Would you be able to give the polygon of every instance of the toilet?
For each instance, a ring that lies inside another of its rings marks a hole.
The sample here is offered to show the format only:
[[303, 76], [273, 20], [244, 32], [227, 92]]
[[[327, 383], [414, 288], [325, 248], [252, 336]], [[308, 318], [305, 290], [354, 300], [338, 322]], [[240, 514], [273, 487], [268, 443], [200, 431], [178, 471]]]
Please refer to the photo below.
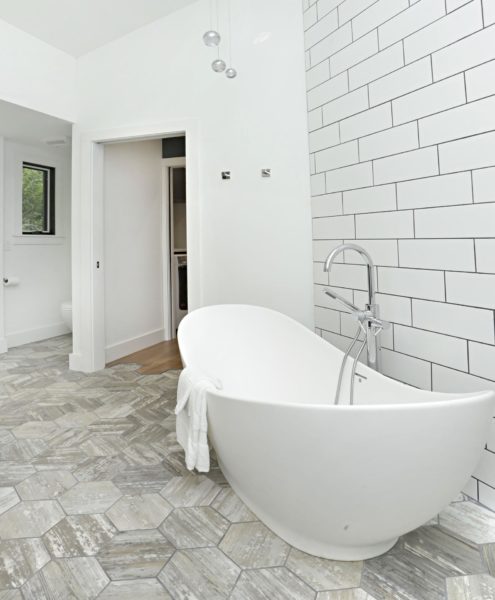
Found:
[[70, 331], [72, 331], [72, 302], [70, 301], [66, 301], [61, 304], [61, 314], [63, 321]]

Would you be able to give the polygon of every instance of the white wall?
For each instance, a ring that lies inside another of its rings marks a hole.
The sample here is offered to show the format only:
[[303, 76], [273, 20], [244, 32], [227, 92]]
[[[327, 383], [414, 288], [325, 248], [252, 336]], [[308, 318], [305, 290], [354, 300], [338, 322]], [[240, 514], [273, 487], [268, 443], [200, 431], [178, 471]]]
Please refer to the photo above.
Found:
[[[209, 25], [208, 0], [200, 0], [185, 9], [153, 23], [81, 58], [79, 62], [79, 108], [77, 137], [95, 130], [147, 125], [175, 120], [196, 119], [200, 128], [196, 150], [199, 154], [201, 288], [203, 303], [246, 302], [272, 307], [292, 316], [309, 326], [313, 326], [311, 278], [310, 215], [305, 114], [304, 61], [300, 0], [254, 0], [250, 3], [233, 0], [234, 62], [240, 76], [232, 82], [210, 70], [215, 53], [202, 44], [202, 35]], [[229, 183], [220, 180], [220, 171], [231, 169], [233, 178]], [[260, 173], [263, 167], [273, 168], [273, 179], [262, 179]], [[84, 283], [75, 283], [75, 289], [82, 294]], [[83, 342], [74, 352], [87, 353]], [[83, 240], [85, 234], [81, 229], [77, 235]], [[76, 183], [82, 190], [85, 181]]]
[[111, 361], [164, 340], [164, 323], [161, 223], [162, 189], [161, 140], [148, 141], [106, 145], [104, 160], [104, 219], [105, 249], [104, 253], [106, 360]]
[[[5, 146], [3, 187], [4, 191], [4, 253], [4, 273], [7, 278], [17, 277], [21, 280], [18, 286], [3, 289], [4, 303], [5, 334], [8, 346], [11, 347], [67, 333], [60, 314], [60, 303], [71, 298], [70, 215], [70, 148], [54, 148], [27, 146], [6, 139]], [[54, 167], [56, 171], [56, 236], [22, 236], [22, 165], [24, 161]]]
[[[322, 267], [327, 253], [343, 240], [355, 240], [368, 249], [376, 261], [382, 316], [395, 324], [384, 340], [383, 363], [387, 375], [426, 389], [457, 392], [495, 387], [495, 348], [494, 325], [495, 293], [495, 10], [493, 0], [421, 0], [417, 2], [374, 0], [305, 0], [307, 78], [312, 178], [316, 324], [323, 337], [340, 346], [347, 346], [352, 331], [347, 317], [322, 294], [322, 286], [330, 282]], [[466, 491], [481, 502], [495, 508], [495, 425], [483, 458]], [[359, 302], [366, 284], [363, 266], [348, 266], [331, 273], [330, 281]], [[346, 262], [356, 262], [354, 255], [347, 255]]]
[[76, 60], [67, 54], [0, 20], [0, 99], [10, 102], [70, 121], [74, 121], [76, 112]]

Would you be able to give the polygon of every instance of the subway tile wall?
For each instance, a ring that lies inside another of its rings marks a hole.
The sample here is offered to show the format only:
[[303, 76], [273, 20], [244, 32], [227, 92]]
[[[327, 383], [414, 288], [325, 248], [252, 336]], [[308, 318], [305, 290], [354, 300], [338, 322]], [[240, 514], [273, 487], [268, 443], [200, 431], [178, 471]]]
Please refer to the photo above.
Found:
[[[371, 253], [377, 265], [378, 296], [383, 317], [394, 324], [383, 338], [384, 373], [418, 387], [439, 391], [471, 391], [495, 387], [495, 0], [303, 0], [306, 47], [308, 116], [313, 215], [314, 281], [317, 332], [333, 344], [345, 349], [355, 325], [322, 290], [330, 283], [349, 299], [362, 303], [366, 280], [364, 269], [353, 254], [345, 255], [329, 276], [322, 271], [324, 258], [337, 244], [355, 240]], [[495, 510], [495, 421], [483, 459], [464, 491]]]

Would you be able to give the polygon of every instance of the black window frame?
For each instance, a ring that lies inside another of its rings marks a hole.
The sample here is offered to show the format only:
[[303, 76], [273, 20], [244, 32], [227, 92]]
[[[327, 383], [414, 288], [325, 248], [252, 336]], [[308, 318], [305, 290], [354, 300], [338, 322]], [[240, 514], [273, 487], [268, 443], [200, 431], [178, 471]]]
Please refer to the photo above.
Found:
[[44, 174], [44, 230], [40, 231], [24, 231], [24, 185], [22, 185], [22, 209], [21, 213], [22, 235], [55, 235], [56, 231], [55, 222], [55, 167], [52, 167], [24, 161], [22, 165], [24, 178], [24, 168], [40, 171]]

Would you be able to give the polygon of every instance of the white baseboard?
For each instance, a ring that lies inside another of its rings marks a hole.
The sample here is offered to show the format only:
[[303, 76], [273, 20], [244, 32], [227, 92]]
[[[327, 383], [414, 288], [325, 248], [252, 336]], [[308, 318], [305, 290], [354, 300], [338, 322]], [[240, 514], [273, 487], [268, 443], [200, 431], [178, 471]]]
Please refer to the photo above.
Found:
[[165, 332], [163, 328], [162, 329], [156, 330], [106, 347], [105, 354], [106, 362], [108, 363], [159, 343], [165, 340]]
[[7, 335], [6, 337], [8, 348], [14, 347], [51, 338], [70, 333], [70, 331], [63, 322], [34, 329], [15, 332]]
[[0, 354], [6, 353], [8, 350], [8, 346], [7, 341], [5, 337], [1, 337], [3, 338], [0, 338]]

